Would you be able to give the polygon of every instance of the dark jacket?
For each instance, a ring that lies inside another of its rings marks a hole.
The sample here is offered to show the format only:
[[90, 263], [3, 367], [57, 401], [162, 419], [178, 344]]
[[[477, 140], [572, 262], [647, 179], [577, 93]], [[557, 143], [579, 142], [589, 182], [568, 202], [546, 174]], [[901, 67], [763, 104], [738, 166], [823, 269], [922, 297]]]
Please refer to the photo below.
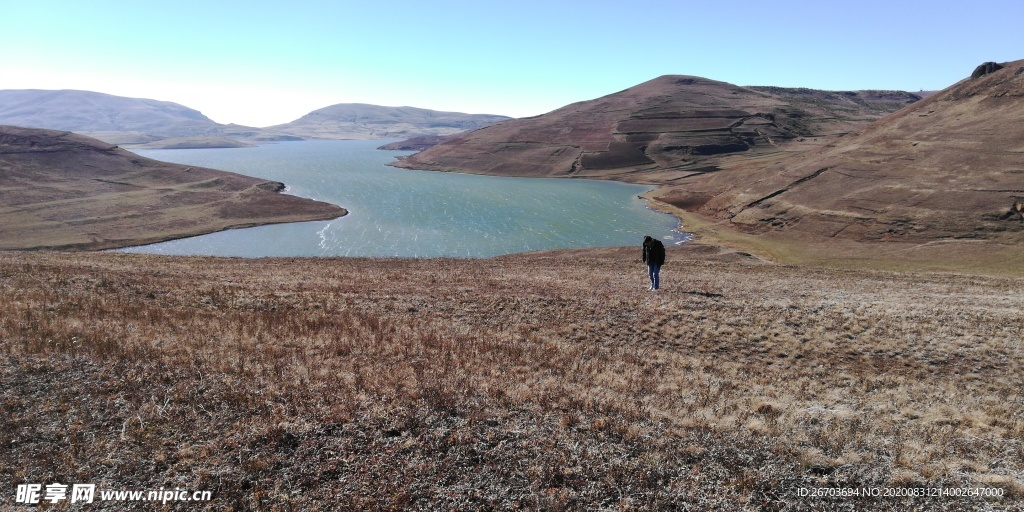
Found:
[[642, 258], [644, 262], [660, 266], [665, 264], [665, 248], [661, 241], [652, 238], [643, 242], [643, 256]]

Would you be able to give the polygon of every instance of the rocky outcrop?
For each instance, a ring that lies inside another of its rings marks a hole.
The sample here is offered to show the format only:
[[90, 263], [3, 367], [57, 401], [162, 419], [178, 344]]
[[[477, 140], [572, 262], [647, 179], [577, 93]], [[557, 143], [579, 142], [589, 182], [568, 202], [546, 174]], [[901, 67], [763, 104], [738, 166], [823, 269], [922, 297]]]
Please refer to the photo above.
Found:
[[1003, 65], [993, 62], [985, 62], [977, 67], [971, 74], [971, 78], [975, 79], [980, 77], [997, 71], [1003, 68]]

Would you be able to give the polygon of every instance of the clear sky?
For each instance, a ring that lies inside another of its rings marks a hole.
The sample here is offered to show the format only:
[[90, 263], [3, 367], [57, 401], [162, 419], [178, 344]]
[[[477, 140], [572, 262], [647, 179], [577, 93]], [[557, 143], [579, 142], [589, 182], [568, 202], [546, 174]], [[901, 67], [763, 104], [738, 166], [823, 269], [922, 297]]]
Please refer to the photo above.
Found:
[[876, 89], [935, 90], [944, 88], [969, 75], [982, 62], [1024, 59], [1024, 0], [930, 1], [745, 1], [533, 1], [251, 1], [219, 0], [133, 1], [33, 0], [4, 2], [0, 12], [0, 89], [78, 89], [176, 102], [199, 110], [217, 122], [264, 126], [288, 122], [325, 105], [353, 102], [522, 117], [541, 114], [570, 103], [610, 94], [664, 74], [696, 75], [740, 85], [770, 85], [837, 90]]

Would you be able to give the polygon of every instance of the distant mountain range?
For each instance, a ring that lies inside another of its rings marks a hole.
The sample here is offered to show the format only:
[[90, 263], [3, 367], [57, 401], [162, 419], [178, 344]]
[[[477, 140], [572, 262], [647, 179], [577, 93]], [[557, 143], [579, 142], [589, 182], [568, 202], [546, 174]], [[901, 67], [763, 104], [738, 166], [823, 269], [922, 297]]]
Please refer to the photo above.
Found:
[[316, 110], [290, 123], [268, 127], [269, 130], [311, 139], [367, 139], [408, 138], [418, 136], [445, 136], [472, 130], [511, 119], [505, 116], [496, 115], [444, 112], [412, 107], [387, 107], [365, 104], [350, 103], [334, 105]]
[[0, 90], [0, 124], [34, 128], [70, 131], [95, 137], [106, 142], [129, 146], [156, 148], [199, 147], [235, 147], [254, 142], [311, 139], [380, 139], [435, 135], [446, 136], [509, 119], [505, 116], [443, 112], [411, 107], [388, 107], [360, 104], [339, 104], [319, 109], [290, 123], [264, 128], [217, 123], [195, 110], [172, 102], [115, 96], [96, 92], [71, 90]]
[[67, 90], [50, 91], [44, 90], [0, 90], [0, 124], [86, 133], [109, 132], [136, 133], [164, 137], [191, 137], [221, 133], [223, 126], [211, 120], [199, 112], [176, 103], [146, 99], [129, 98], [87, 91]]

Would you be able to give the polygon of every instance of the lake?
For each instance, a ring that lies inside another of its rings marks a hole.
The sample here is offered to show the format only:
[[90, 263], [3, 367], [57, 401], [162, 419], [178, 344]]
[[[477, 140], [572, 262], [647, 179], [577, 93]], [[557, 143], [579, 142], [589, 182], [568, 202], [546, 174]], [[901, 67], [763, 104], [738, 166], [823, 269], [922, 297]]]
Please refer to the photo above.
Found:
[[281, 256], [449, 257], [484, 257], [547, 249], [619, 246], [639, 246], [646, 234], [662, 239], [668, 244], [684, 242], [688, 235], [677, 231], [678, 219], [649, 209], [638, 196], [652, 187], [594, 180], [517, 178], [406, 170], [387, 166], [397, 157], [411, 152], [376, 150], [388, 141], [306, 141], [269, 144], [248, 148], [216, 149], [137, 150], [140, 155], [159, 160], [224, 170], [285, 183], [287, 193], [337, 204], [347, 209], [349, 214], [336, 220], [272, 225], [233, 230], [127, 249], [119, 251], [166, 254], [258, 257]]

